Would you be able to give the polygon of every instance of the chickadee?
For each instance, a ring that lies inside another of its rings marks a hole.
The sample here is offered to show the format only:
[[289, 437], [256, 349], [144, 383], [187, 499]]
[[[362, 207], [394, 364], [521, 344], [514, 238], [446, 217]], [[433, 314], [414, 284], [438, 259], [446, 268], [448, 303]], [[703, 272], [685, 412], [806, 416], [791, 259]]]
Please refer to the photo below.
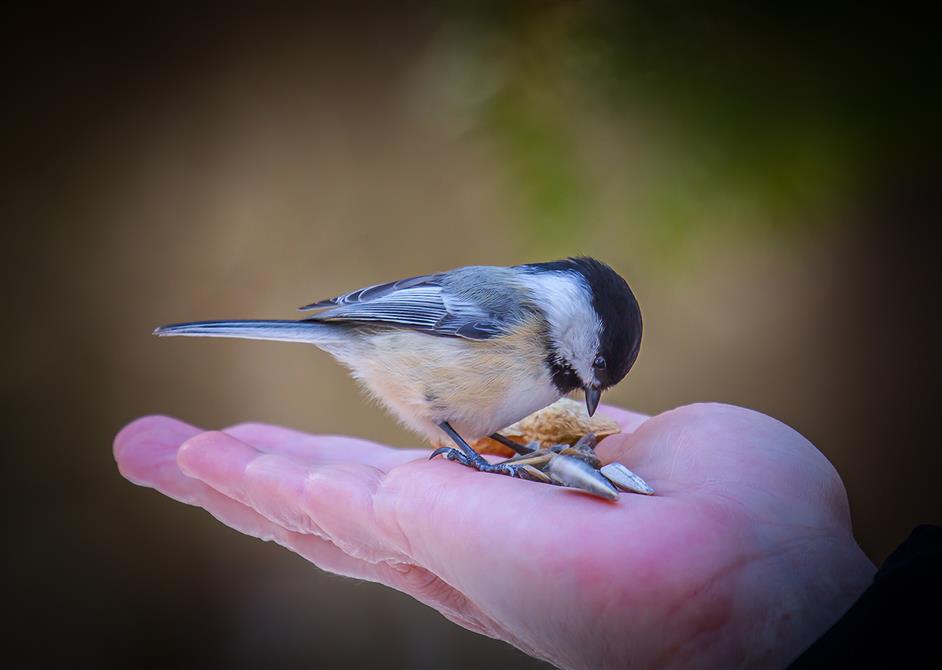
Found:
[[520, 476], [523, 472], [512, 464], [486, 462], [466, 441], [489, 436], [520, 452], [521, 446], [495, 432], [552, 403], [575, 389], [583, 388], [589, 415], [595, 413], [602, 391], [624, 379], [639, 353], [642, 329], [640, 308], [626, 281], [607, 265], [592, 258], [574, 258], [508, 267], [472, 266], [375, 285], [299, 308], [321, 311], [301, 321], [253, 320], [192, 322], [159, 327], [154, 333], [161, 336], [201, 336], [308, 342], [333, 355], [408, 427], [437, 441], [443, 430], [459, 448], [443, 447], [432, 452], [482, 471]]

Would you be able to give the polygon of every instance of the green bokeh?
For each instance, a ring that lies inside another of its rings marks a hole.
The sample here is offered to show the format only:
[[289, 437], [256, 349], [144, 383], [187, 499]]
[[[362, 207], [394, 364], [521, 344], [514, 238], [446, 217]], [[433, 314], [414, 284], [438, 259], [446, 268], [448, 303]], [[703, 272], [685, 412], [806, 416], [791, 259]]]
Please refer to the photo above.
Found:
[[923, 125], [932, 125], [932, 107], [919, 77], [900, 78], [932, 62], [916, 53], [922, 41], [888, 53], [877, 48], [886, 29], [881, 18], [858, 8], [790, 6], [767, 10], [731, 3], [705, 9], [698, 4], [623, 2], [456, 4], [452, 11], [465, 28], [451, 48], [463, 52], [465, 68], [486, 70], [486, 75], [467, 73], [465, 81], [490, 83], [483, 95], [469, 94], [478, 128], [495, 144], [518, 208], [520, 234], [551, 249], [572, 247], [592, 224], [597, 193], [591, 172], [581, 159], [582, 125], [576, 99], [584, 106], [587, 100], [626, 129], [642, 127], [650, 151], [666, 157], [647, 174], [645, 191], [626, 200], [624, 217], [638, 224], [624, 230], [654, 250], [673, 252], [684, 248], [684, 240], [721, 220], [737, 235], [796, 235], [815, 232], [844, 218], [839, 214], [885, 175], [888, 166], [924, 151]]

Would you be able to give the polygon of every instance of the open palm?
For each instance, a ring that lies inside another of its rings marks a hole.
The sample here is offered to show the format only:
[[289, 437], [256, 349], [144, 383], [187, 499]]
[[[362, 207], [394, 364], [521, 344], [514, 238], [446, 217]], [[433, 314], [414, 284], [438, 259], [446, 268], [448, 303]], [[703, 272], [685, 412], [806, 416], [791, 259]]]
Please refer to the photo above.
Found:
[[655, 497], [625, 494], [614, 504], [570, 490], [475, 471], [442, 459], [427, 461], [428, 450], [399, 450], [348, 437], [314, 436], [264, 424], [241, 424], [220, 432], [206, 432], [167, 417], [146, 417], [127, 426], [115, 440], [115, 455], [123, 476], [182, 502], [203, 507], [222, 522], [242, 532], [286, 546], [325, 570], [385, 584], [413, 596], [469, 630], [507, 641], [527, 653], [566, 668], [783, 666], [822, 633], [867, 586], [874, 570], [853, 539], [846, 496], [840, 478], [824, 456], [794, 430], [762, 414], [727, 405], [703, 404], [679, 408], [651, 418], [609, 407], [601, 410], [621, 421], [626, 433], [605, 439], [596, 450], [603, 461], [623, 461], [656, 489]]

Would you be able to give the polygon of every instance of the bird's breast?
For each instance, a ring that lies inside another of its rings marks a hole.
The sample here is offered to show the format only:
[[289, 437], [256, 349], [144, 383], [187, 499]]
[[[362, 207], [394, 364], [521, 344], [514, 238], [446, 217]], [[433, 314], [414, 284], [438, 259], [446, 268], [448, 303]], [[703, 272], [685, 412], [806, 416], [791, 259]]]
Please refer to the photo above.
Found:
[[390, 331], [377, 333], [366, 338], [358, 351], [343, 360], [366, 387], [407, 425], [435, 439], [439, 434], [438, 422], [447, 421], [466, 439], [471, 440], [490, 434], [557, 400], [559, 395], [544, 361], [542, 335], [537, 324], [524, 324], [506, 336], [480, 341], [434, 336], [412, 331]]

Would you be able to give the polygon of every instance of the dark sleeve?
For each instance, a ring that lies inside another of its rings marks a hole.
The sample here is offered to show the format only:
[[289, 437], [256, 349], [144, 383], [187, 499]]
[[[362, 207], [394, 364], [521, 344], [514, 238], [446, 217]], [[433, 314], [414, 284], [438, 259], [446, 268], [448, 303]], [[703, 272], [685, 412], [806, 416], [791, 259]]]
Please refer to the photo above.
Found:
[[922, 525], [915, 528], [907, 540], [888, 557], [875, 576], [872, 584], [839, 621], [835, 624], [791, 665], [791, 669], [854, 667], [863, 663], [889, 662], [893, 668], [922, 659], [938, 658], [939, 637], [942, 632], [942, 527]]

